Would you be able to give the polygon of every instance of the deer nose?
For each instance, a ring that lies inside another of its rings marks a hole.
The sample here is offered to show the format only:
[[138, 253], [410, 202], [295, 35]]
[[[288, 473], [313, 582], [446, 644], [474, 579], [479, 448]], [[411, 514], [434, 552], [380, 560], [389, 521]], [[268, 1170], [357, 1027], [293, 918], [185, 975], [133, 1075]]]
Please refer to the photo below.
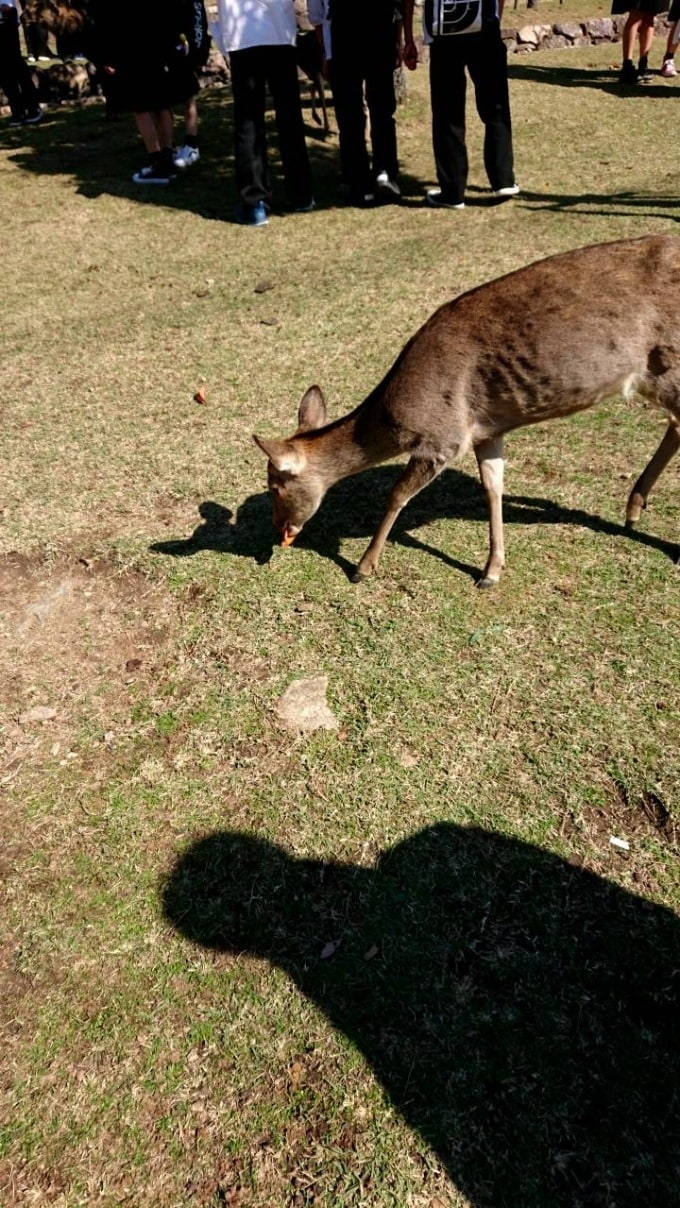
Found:
[[300, 528], [295, 526], [285, 525], [281, 533], [281, 547], [289, 547], [294, 541], [300, 531]]

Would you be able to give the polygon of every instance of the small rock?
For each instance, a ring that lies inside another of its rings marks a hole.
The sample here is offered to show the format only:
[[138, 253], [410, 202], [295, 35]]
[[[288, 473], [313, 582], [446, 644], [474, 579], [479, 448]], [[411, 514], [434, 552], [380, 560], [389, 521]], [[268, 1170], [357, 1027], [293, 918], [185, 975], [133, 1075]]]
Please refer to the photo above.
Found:
[[22, 713], [19, 717], [19, 724], [23, 725], [35, 722], [44, 723], [53, 720], [57, 714], [56, 708], [38, 705], [31, 708]]
[[276, 706], [276, 713], [289, 729], [306, 732], [310, 732], [319, 728], [333, 730], [338, 729], [338, 721], [326, 702], [326, 694], [328, 683], [328, 676], [319, 676], [293, 681], [280, 698]]

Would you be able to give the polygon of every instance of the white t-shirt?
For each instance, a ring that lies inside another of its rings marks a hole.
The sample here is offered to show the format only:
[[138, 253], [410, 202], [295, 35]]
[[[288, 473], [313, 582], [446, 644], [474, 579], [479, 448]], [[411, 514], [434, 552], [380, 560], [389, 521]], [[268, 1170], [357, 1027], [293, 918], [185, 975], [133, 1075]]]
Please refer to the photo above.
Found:
[[330, 60], [332, 51], [331, 44], [330, 19], [329, 14], [329, 0], [308, 0], [307, 8], [309, 22], [316, 27], [321, 26], [323, 32], [324, 52], [326, 59]]
[[216, 29], [216, 39], [223, 54], [258, 46], [281, 45], [295, 45], [297, 30], [296, 18], [293, 0], [218, 0], [218, 25]]

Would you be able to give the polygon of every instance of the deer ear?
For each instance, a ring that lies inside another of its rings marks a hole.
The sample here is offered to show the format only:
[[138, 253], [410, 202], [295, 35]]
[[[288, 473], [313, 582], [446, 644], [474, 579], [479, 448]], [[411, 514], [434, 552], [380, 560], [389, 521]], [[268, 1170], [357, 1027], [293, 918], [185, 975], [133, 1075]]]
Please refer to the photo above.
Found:
[[309, 388], [303, 396], [299, 405], [298, 416], [299, 430], [311, 430], [323, 427], [327, 422], [327, 409], [321, 388], [315, 385]]
[[284, 473], [297, 474], [303, 469], [304, 459], [300, 452], [290, 441], [272, 440], [261, 439], [253, 433], [253, 439], [269, 460], [277, 471]]

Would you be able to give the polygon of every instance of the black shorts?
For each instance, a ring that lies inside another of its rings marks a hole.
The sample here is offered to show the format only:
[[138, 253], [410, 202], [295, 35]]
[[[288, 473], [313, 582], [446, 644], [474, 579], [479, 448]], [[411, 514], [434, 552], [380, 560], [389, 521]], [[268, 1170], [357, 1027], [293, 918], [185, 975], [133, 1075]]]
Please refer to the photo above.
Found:
[[195, 71], [184, 56], [169, 64], [160, 62], [139, 64], [133, 63], [120, 66], [113, 75], [104, 75], [102, 82], [109, 109], [115, 112], [152, 112], [173, 107], [184, 103], [199, 92], [199, 86]]
[[655, 15], [659, 15], [666, 12], [668, 8], [668, 4], [667, 0], [613, 0], [611, 11], [612, 15], [619, 15], [633, 10]]

